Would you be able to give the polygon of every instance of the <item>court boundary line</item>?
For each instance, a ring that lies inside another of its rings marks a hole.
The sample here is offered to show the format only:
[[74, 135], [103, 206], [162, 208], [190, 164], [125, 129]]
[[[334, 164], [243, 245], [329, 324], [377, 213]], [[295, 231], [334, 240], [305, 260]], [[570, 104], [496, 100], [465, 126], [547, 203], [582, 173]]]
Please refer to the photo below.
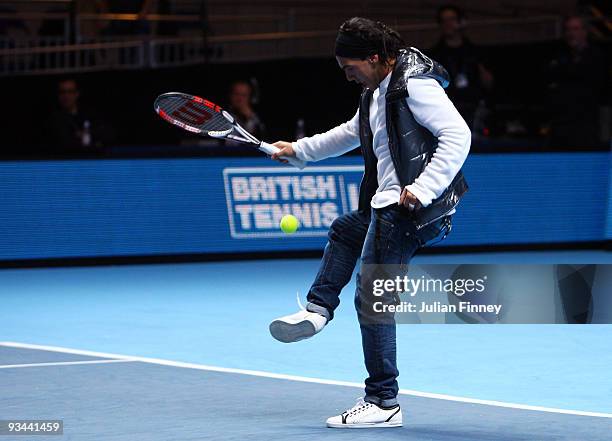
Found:
[[117, 363], [122, 363], [133, 362], [136, 360], [128, 359], [110, 359], [106, 360], [84, 360], [76, 361], [54, 362], [33, 363], [23, 364], [4, 365], [0, 365], [0, 369], [12, 369], [21, 368], [38, 367], [55, 366], [78, 365], [100, 364]]
[[[362, 389], [364, 385], [360, 383], [300, 376], [234, 368], [229, 368], [192, 363], [137, 356], [130, 356], [55, 346], [14, 342], [0, 342], [0, 346], [72, 354], [108, 358], [181, 368], [225, 373], [229, 373], [284, 380], [349, 387], [357, 387]], [[593, 412], [546, 407], [490, 400], [486, 400], [417, 391], [408, 389], [400, 389], [399, 394], [404, 395], [441, 400], [506, 408], [551, 413], [602, 418], [612, 418], [612, 413]]]

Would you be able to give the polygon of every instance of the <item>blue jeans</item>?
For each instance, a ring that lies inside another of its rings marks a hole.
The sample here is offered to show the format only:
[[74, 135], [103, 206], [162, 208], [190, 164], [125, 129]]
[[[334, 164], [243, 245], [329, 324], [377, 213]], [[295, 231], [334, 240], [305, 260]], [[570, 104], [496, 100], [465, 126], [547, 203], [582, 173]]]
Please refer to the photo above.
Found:
[[[417, 232], [405, 208], [394, 205], [380, 209], [372, 209], [370, 213], [355, 211], [338, 217], [332, 224], [329, 231], [327, 243], [317, 276], [307, 296], [308, 303], [307, 310], [325, 315], [329, 320], [333, 319], [333, 313], [339, 304], [339, 295], [344, 286], [349, 282], [358, 259], [361, 258], [361, 265], [357, 280], [355, 300], [360, 325], [365, 363], [369, 376], [365, 381], [366, 401], [385, 407], [395, 405], [398, 391], [396, 352], [396, 326], [392, 314], [382, 322], [368, 321], [362, 311], [362, 303], [372, 298], [371, 290], [364, 290], [365, 285], [362, 280], [363, 269], [375, 264], [392, 264], [393, 268], [407, 268], [407, 264], [417, 250], [431, 240], [439, 236], [445, 227], [444, 219], [427, 226]], [[388, 298], [384, 300], [386, 304], [394, 301]]]

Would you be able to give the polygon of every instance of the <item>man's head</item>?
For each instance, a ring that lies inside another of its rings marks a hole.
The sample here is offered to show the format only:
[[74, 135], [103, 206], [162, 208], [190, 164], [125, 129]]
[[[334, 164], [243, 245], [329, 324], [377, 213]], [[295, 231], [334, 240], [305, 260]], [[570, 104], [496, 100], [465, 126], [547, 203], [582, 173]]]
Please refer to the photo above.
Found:
[[358, 17], [354, 17], [348, 20], [341, 25], [336, 41], [335, 49], [336, 59], [340, 67], [344, 71], [348, 81], [353, 81], [372, 90], [377, 88], [380, 82], [391, 71], [400, 50], [404, 47], [404, 43], [399, 33], [380, 22]]
[[252, 93], [253, 92], [252, 87], [248, 82], [240, 80], [233, 83], [230, 88], [229, 101], [231, 108], [236, 109], [241, 109], [245, 107], [250, 106], [251, 103]]
[[441, 34], [443, 38], [450, 38], [458, 36], [461, 32], [463, 24], [463, 13], [460, 8], [453, 5], [444, 5], [439, 8], [437, 12], [437, 20]]
[[588, 37], [586, 25], [583, 19], [578, 16], [570, 16], [565, 18], [564, 23], [564, 39], [569, 47], [574, 50], [580, 50], [586, 46]]
[[60, 106], [64, 111], [72, 113], [76, 112], [78, 104], [79, 92], [78, 85], [74, 79], [65, 79], [59, 81], [57, 90], [58, 94], [58, 102]]

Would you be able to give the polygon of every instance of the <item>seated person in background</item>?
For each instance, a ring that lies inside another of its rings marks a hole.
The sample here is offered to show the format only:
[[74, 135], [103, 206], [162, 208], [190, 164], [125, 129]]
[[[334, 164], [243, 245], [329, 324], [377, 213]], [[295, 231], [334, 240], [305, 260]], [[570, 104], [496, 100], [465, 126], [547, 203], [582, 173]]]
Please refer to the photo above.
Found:
[[484, 67], [482, 60], [481, 51], [468, 38], [463, 35], [463, 13], [457, 6], [447, 5], [439, 8], [437, 14], [437, 19], [440, 31], [440, 40], [427, 54], [444, 66], [450, 75], [451, 80], [446, 92], [470, 127], [474, 127], [474, 115], [479, 103], [484, 97], [484, 89], [492, 89], [494, 79], [491, 72]]
[[232, 83], [229, 93], [229, 106], [228, 111], [235, 117], [237, 122], [247, 131], [259, 139], [263, 138], [265, 134], [265, 126], [253, 109], [253, 87], [249, 82], [240, 80]]
[[589, 43], [586, 24], [582, 18], [577, 16], [569, 16], [564, 21], [562, 42], [554, 51], [545, 68], [544, 78], [547, 83], [547, 97], [546, 101], [547, 121], [541, 133], [549, 135], [551, 147], [566, 147], [594, 146], [602, 143], [599, 139], [600, 123], [600, 106], [606, 104], [609, 84], [608, 62], [603, 51]]
[[59, 154], [98, 154], [104, 152], [104, 146], [108, 144], [112, 137], [112, 132], [109, 127], [89, 113], [82, 110], [79, 104], [79, 90], [76, 81], [72, 79], [65, 79], [58, 82], [57, 94], [59, 109], [51, 113], [46, 123], [46, 135], [44, 139], [45, 148]]

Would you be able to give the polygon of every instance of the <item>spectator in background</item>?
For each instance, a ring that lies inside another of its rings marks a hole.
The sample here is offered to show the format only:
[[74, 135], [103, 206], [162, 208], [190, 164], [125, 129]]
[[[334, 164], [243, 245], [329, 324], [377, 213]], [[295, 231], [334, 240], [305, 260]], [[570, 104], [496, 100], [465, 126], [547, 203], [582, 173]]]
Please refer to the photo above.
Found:
[[609, 78], [608, 65], [604, 52], [589, 43], [586, 24], [582, 18], [577, 16], [569, 16], [564, 20], [563, 33], [563, 40], [546, 66], [545, 79], [547, 83], [547, 122], [543, 128], [543, 134], [549, 135], [551, 147], [580, 146], [594, 146], [599, 144], [600, 116], [600, 105], [605, 104], [607, 99]]
[[252, 84], [243, 80], [232, 83], [229, 94], [229, 110], [241, 126], [256, 137], [262, 139], [265, 135], [265, 127], [258, 115], [253, 111], [254, 96], [254, 92]]
[[441, 36], [438, 43], [429, 51], [429, 55], [445, 67], [452, 79], [446, 92], [468, 124], [473, 130], [476, 110], [484, 98], [485, 90], [493, 88], [494, 76], [483, 64], [481, 50], [463, 35], [463, 12], [458, 7], [451, 5], [446, 5], [438, 8], [437, 17]]
[[46, 125], [45, 147], [49, 146], [55, 153], [64, 154], [99, 154], [104, 152], [104, 147], [112, 140], [112, 132], [109, 126], [91, 114], [82, 110], [79, 104], [79, 98], [80, 94], [78, 86], [74, 79], [65, 79], [58, 82], [57, 96], [59, 109], [50, 115]]

